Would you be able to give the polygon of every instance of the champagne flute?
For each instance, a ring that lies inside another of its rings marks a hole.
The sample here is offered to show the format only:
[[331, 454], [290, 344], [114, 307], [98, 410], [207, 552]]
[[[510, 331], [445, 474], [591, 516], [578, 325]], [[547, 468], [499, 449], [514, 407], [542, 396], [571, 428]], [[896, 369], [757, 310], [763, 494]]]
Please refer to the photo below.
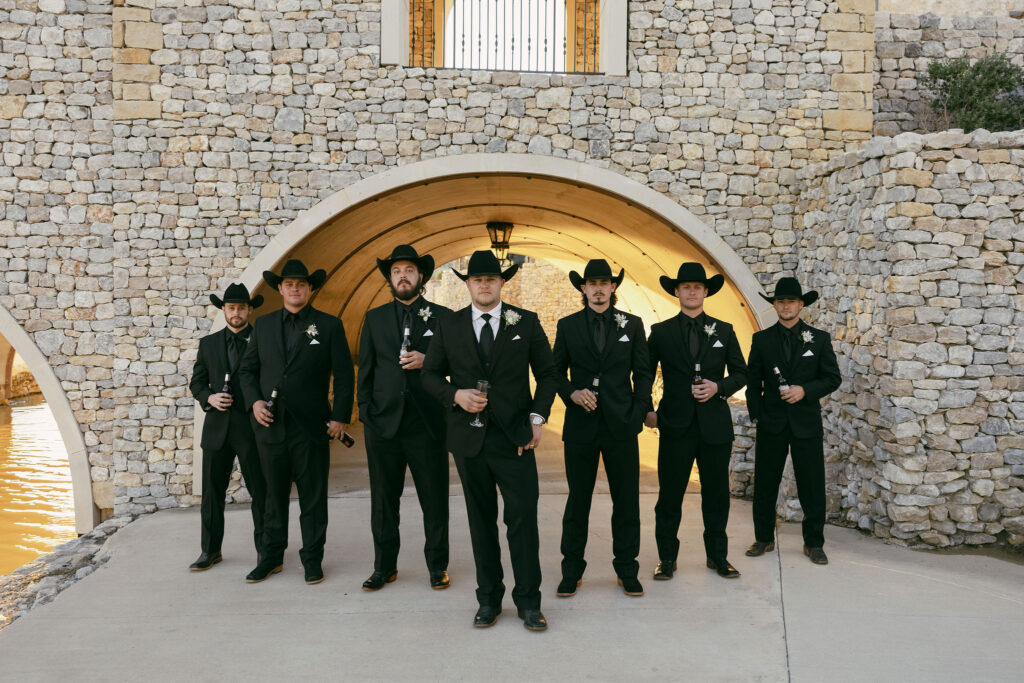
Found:
[[[489, 390], [489, 382], [485, 380], [478, 380], [476, 384], [476, 392], [479, 397], [486, 397]], [[481, 428], [486, 425], [480, 419], [480, 413], [477, 413], [471, 423], [470, 421], [470, 426]]]

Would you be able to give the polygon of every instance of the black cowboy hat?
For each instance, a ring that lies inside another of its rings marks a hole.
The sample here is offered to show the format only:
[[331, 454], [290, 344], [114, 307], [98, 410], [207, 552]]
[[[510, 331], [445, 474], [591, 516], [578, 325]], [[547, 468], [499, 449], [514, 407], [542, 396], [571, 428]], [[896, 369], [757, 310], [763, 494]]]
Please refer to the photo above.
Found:
[[225, 291], [223, 300], [215, 294], [210, 294], [210, 300], [213, 305], [219, 309], [226, 303], [241, 303], [251, 305], [254, 309], [261, 306], [264, 301], [264, 297], [260, 294], [250, 298], [249, 292], [243, 283], [236, 283], [227, 287]]
[[500, 276], [506, 281], [512, 278], [519, 269], [519, 264], [516, 264], [507, 269], [502, 271], [500, 262], [491, 250], [480, 250], [474, 252], [471, 256], [468, 265], [466, 274], [460, 273], [453, 268], [453, 272], [464, 281], [473, 276]]
[[781, 277], [776, 285], [774, 295], [770, 297], [761, 293], [762, 298], [771, 303], [778, 299], [798, 299], [802, 300], [805, 306], [812, 305], [819, 297], [818, 291], [810, 290], [804, 293], [801, 286], [796, 278], [792, 277]]
[[327, 275], [325, 270], [319, 269], [310, 274], [306, 266], [301, 260], [295, 259], [287, 260], [279, 276], [271, 271], [264, 271], [263, 278], [268, 285], [276, 290], [282, 281], [287, 278], [303, 279], [307, 280], [313, 290], [319, 289], [326, 281]]
[[388, 259], [377, 259], [377, 264], [380, 271], [390, 282], [390, 270], [393, 264], [400, 261], [408, 261], [415, 264], [422, 276], [424, 282], [430, 279], [434, 269], [434, 258], [428, 254], [419, 257], [417, 252], [412, 246], [403, 244], [395, 247]]
[[680, 283], [687, 282], [698, 282], [704, 284], [708, 291], [706, 296], [710, 297], [719, 291], [724, 284], [724, 276], [720, 274], [714, 275], [710, 278], [706, 277], [704, 266], [699, 263], [691, 262], [685, 262], [680, 265], [675, 279], [665, 276], [660, 276], [660, 282], [664, 290], [671, 295], [675, 296], [675, 290]]
[[618, 276], [613, 276], [610, 266], [605, 259], [592, 259], [587, 264], [582, 276], [575, 271], [570, 271], [569, 278], [572, 284], [575, 288], [580, 289], [583, 283], [588, 280], [594, 280], [607, 279], [616, 285], [620, 285], [624, 277], [624, 269], [621, 269]]

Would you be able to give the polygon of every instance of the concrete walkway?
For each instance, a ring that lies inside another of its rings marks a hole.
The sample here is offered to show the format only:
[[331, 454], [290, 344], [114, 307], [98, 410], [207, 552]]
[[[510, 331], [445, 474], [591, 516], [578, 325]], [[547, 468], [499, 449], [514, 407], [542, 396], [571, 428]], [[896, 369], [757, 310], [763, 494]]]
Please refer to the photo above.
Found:
[[[242, 578], [253, 565], [248, 509], [230, 508], [224, 562], [204, 574], [185, 570], [198, 551], [198, 510], [167, 510], [138, 520], [110, 539], [111, 561], [48, 605], [31, 612], [0, 633], [0, 679], [5, 680], [359, 680], [522, 680], [865, 681], [1020, 680], [1022, 664], [1019, 646], [1024, 627], [1024, 565], [983, 556], [921, 553], [887, 545], [850, 530], [828, 527], [830, 567], [813, 566], [802, 554], [799, 526], [787, 525], [780, 532], [780, 551], [752, 560], [742, 554], [752, 535], [749, 503], [734, 501], [730, 525], [730, 557], [744, 576], [728, 582], [705, 568], [699, 526], [699, 495], [686, 498], [679, 569], [674, 580], [654, 583], [653, 494], [643, 494], [642, 578], [647, 595], [630, 599], [617, 587], [610, 563], [609, 497], [595, 496], [588, 572], [576, 598], [558, 599], [560, 517], [565, 495], [542, 494], [540, 507], [544, 610], [551, 626], [545, 634], [525, 631], [507, 594], [504, 613], [491, 630], [471, 628], [475, 608], [473, 568], [463, 499], [451, 497], [452, 588], [431, 591], [423, 563], [421, 518], [411, 490], [406, 490], [399, 580], [374, 594], [359, 588], [372, 567], [368, 498], [358, 491], [331, 498], [325, 584], [305, 586], [295, 544], [287, 552], [284, 572], [261, 584], [247, 585]], [[297, 511], [293, 502], [292, 539], [298, 539]]]

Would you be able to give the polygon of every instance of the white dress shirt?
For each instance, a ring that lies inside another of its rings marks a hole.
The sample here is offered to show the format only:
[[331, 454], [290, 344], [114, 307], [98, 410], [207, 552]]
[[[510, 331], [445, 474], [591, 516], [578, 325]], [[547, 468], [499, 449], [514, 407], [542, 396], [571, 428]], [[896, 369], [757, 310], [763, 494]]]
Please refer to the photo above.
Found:
[[489, 322], [491, 326], [494, 340], [498, 333], [502, 304], [499, 300], [499, 304], [489, 311], [482, 311], [472, 304], [471, 305], [472, 319], [474, 331], [477, 341], [479, 342], [482, 329], [485, 322], [482, 316], [486, 313], [492, 316]]

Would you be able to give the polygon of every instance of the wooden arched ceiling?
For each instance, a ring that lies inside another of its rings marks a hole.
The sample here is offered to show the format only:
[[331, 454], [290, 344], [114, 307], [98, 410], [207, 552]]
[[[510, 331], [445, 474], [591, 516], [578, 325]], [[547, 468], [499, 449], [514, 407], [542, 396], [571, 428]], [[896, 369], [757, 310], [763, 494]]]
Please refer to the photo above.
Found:
[[[679, 303], [660, 288], [659, 276], [674, 274], [682, 261], [697, 260], [709, 266], [710, 272], [720, 272], [705, 252], [675, 227], [625, 198], [569, 181], [524, 175], [497, 174], [458, 176], [406, 186], [363, 203], [330, 218], [285, 257], [302, 259], [311, 269], [324, 268], [329, 275], [326, 285], [314, 295], [316, 308], [341, 316], [354, 346], [365, 311], [389, 299], [385, 281], [377, 269], [376, 258], [386, 257], [397, 244], [410, 243], [421, 253], [432, 253], [438, 266], [489, 246], [485, 223], [489, 221], [513, 222], [510, 252], [543, 259], [567, 270], [580, 269], [589, 258], [606, 258], [616, 271], [625, 267], [628, 284], [622, 291], [623, 306], [642, 316], [648, 324], [677, 313]], [[757, 324], [737, 289], [727, 282], [725, 289], [706, 303], [708, 312], [734, 323], [745, 348]], [[260, 312], [273, 310], [281, 305], [277, 294], [263, 284], [256, 290], [269, 299]]]

